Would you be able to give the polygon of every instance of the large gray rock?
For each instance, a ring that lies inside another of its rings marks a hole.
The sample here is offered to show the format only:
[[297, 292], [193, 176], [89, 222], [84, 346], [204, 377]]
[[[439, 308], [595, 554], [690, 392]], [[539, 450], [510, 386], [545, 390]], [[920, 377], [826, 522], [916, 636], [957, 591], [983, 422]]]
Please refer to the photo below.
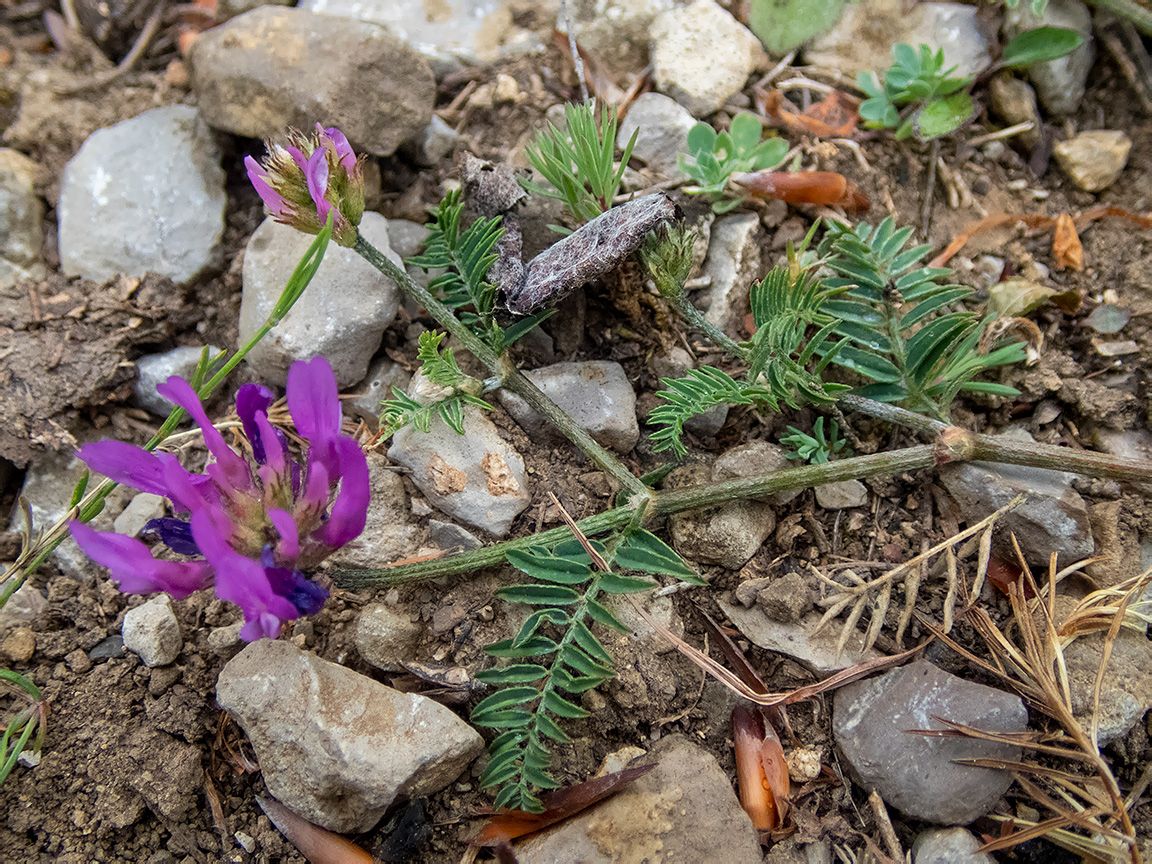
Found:
[[890, 804], [911, 817], [942, 824], [965, 825], [989, 811], [1005, 793], [1013, 780], [1007, 772], [955, 764], [954, 760], [972, 758], [1020, 759], [1021, 748], [985, 740], [917, 735], [908, 730], [946, 728], [937, 717], [990, 732], [1021, 733], [1027, 728], [1027, 712], [1019, 697], [950, 675], [924, 659], [877, 677], [848, 685], [834, 693], [833, 734], [852, 772], [864, 789], [874, 789]]
[[250, 644], [223, 668], [215, 688], [219, 705], [233, 714], [250, 739], [270, 794], [301, 816], [337, 833], [370, 831], [397, 798], [430, 795], [454, 780], [484, 750], [481, 737], [447, 708], [422, 696], [398, 692], [346, 668], [320, 659], [285, 641], [264, 639]]
[[417, 552], [421, 531], [412, 521], [402, 480], [380, 451], [368, 451], [367, 458], [369, 471], [370, 497], [365, 530], [356, 539], [337, 550], [330, 558], [334, 565], [353, 568], [378, 568]]
[[914, 864], [996, 864], [991, 855], [979, 852], [982, 843], [968, 829], [958, 828], [930, 829], [921, 833], [916, 839], [913, 846]]
[[218, 260], [227, 200], [219, 146], [194, 107], [177, 105], [153, 109], [116, 125], [93, 132], [64, 169], [57, 208], [61, 265], [65, 273], [101, 282], [121, 273], [138, 276], [151, 271], [185, 283]]
[[[157, 387], [173, 375], [190, 380], [199, 362], [203, 348], [194, 346], [182, 346], [166, 352], [142, 356], [136, 362], [138, 376], [134, 388], [136, 399], [141, 406], [157, 416], [166, 417], [174, 407], [172, 403], [161, 397], [157, 391]], [[213, 357], [219, 354], [221, 349], [209, 345], [209, 356]]]
[[0, 148], [0, 288], [7, 288], [19, 281], [31, 278], [42, 278], [46, 270], [40, 258], [43, 243], [43, 205], [34, 189], [38, 168], [36, 163], [18, 151]]
[[[996, 538], [1006, 551], [1011, 549], [1010, 535], [1014, 533], [1027, 560], [1046, 566], [1051, 552], [1057, 552], [1062, 566], [1092, 555], [1094, 548], [1087, 507], [1082, 497], [1072, 488], [1073, 474], [1029, 467], [969, 462], [944, 466], [939, 473], [940, 481], [960, 506], [966, 520], [970, 523], [980, 521], [1021, 494], [1028, 500], [998, 522]], [[1032, 438], [1024, 430], [1014, 429], [1002, 434], [1005, 440], [1021, 444], [1032, 443]]]
[[804, 51], [804, 60], [809, 64], [836, 69], [853, 81], [860, 72], [872, 71], [880, 75], [892, 65], [891, 47], [898, 42], [913, 45], [927, 44], [934, 49], [944, 48], [945, 67], [957, 66], [956, 76], [974, 76], [990, 65], [990, 42], [977, 24], [977, 7], [948, 2], [916, 4], [910, 7], [902, 0], [864, 0], [848, 5], [836, 26], [828, 33], [813, 40]]
[[[438, 417], [433, 418], [428, 434], [408, 425], [395, 434], [388, 455], [391, 460], [410, 469], [412, 480], [431, 504], [454, 518], [499, 537], [506, 535], [514, 518], [527, 507], [531, 501], [522, 456], [501, 438], [494, 424], [476, 407], [464, 406], [464, 435], [459, 435]], [[412, 380], [415, 388], [420, 377]]]
[[729, 98], [740, 90], [757, 67], [765, 63], [766, 57], [758, 39], [729, 13], [712, 0], [696, 0], [690, 6], [672, 9], [659, 15], [651, 26], [651, 56], [654, 79], [657, 87], [682, 105], [695, 117], [703, 118], [719, 109]]
[[195, 90], [206, 121], [216, 128], [251, 138], [280, 136], [288, 126], [311, 132], [317, 121], [340, 128], [358, 150], [381, 156], [391, 155], [401, 143], [428, 126], [435, 99], [435, 81], [426, 60], [399, 36], [383, 26], [295, 9], [263, 6], [200, 34], [188, 55]]
[[628, 113], [620, 123], [617, 139], [617, 145], [624, 148], [635, 132], [636, 138], [632, 155], [646, 163], [655, 174], [671, 179], [681, 177], [678, 161], [679, 156], [688, 154], [687, 139], [688, 133], [696, 123], [696, 118], [676, 101], [662, 94], [651, 92], [642, 95], [634, 101]]
[[1092, 34], [1092, 23], [1090, 10], [1078, 0], [1048, 0], [1039, 14], [1032, 11], [1032, 3], [1017, 4], [1015, 8], [1006, 8], [1003, 29], [1005, 42], [1025, 31], [1047, 26], [1072, 29], [1084, 36], [1084, 43], [1070, 54], [1057, 59], [1031, 65], [1027, 71], [1042, 105], [1052, 114], [1071, 114], [1079, 107], [1084, 95], [1087, 81], [1095, 56]]
[[536, 30], [520, 26], [513, 19], [513, 11], [521, 7], [499, 0], [442, 0], [433, 4], [423, 0], [302, 0], [300, 9], [382, 25], [426, 57], [438, 75], [462, 65], [484, 65], [501, 58], [542, 50], [548, 40], [542, 25], [551, 26], [547, 14], [537, 14], [538, 25]]
[[749, 311], [749, 292], [751, 284], [761, 276], [764, 233], [757, 213], [724, 216], [713, 223], [707, 258], [704, 265], [704, 273], [712, 280], [708, 291], [710, 299], [706, 318], [731, 336], [742, 339], [744, 318]]
[[656, 764], [655, 768], [603, 803], [515, 844], [514, 851], [520, 864], [545, 864], [580, 861], [584, 864], [612, 864], [643, 861], [724, 862], [728, 864], [760, 864], [762, 855], [755, 828], [740, 806], [729, 779], [711, 754], [679, 734], [663, 737], [649, 754], [631, 764]]
[[[247, 355], [246, 361], [266, 383], [283, 386], [292, 363], [323, 355], [331, 364], [340, 387], [347, 387], [362, 380], [387, 328], [394, 319], [400, 303], [400, 290], [353, 250], [331, 244], [311, 282], [285, 318]], [[267, 218], [250, 238], [244, 256], [239, 332], [241, 345], [257, 331], [274, 308], [287, 281], [314, 238]], [[386, 219], [375, 212], [365, 212], [360, 227], [361, 234], [394, 263], [401, 265], [399, 257], [390, 249]]]
[[[639, 439], [635, 393], [621, 364], [610, 361], [586, 361], [582, 362], [563, 362], [525, 372], [525, 376], [550, 398], [601, 445], [623, 453], [630, 452]], [[531, 437], [558, 439], [562, 437], [546, 418], [536, 412], [518, 395], [507, 390], [500, 390], [499, 398], [506, 409]]]

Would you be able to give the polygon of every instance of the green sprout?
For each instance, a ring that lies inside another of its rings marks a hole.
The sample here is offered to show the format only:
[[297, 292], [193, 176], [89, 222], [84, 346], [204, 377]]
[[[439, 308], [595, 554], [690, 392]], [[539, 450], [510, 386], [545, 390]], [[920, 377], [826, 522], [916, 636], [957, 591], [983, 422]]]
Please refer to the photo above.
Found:
[[693, 194], [706, 194], [711, 196], [715, 213], [724, 213], [739, 205], [745, 198], [725, 198], [729, 180], [733, 173], [749, 173], [773, 168], [783, 160], [788, 150], [788, 143], [780, 138], [761, 139], [763, 129], [759, 119], [749, 112], [734, 117], [728, 131], [719, 133], [706, 123], [697, 123], [688, 133], [688, 148], [691, 159], [680, 158], [681, 169], [698, 184], [698, 188], [685, 190]]
[[820, 416], [814, 423], [812, 435], [808, 435], [790, 424], [787, 428], [793, 434], [781, 438], [781, 443], [793, 448], [795, 452], [787, 454], [788, 458], [803, 460], [811, 464], [824, 464], [843, 454], [850, 455], [847, 441], [839, 437], [839, 429], [835, 419], [830, 422], [828, 436], [824, 431], [824, 417]]

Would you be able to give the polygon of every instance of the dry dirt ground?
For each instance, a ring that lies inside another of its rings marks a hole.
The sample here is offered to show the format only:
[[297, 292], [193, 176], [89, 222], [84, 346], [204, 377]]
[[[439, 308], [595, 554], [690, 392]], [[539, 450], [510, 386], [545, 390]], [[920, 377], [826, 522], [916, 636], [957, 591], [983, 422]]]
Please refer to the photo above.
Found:
[[[36, 770], [18, 767], [0, 790], [0, 861], [256, 861], [235, 844], [234, 831], [254, 837], [263, 860], [303, 861], [253, 803], [263, 786], [241, 734], [213, 702], [214, 682], [223, 663], [206, 642], [207, 629], [232, 622], [235, 611], [205, 595], [175, 605], [188, 642], [175, 666], [149, 670], [133, 655], [91, 662], [85, 654], [118, 628], [128, 602], [101, 576], [82, 584], [43, 566], [34, 581], [48, 593], [49, 613], [38, 618], [35, 658], [15, 667], [42, 687], [52, 706], [43, 760]], [[1152, 351], [1152, 235], [1118, 221], [1102, 221], [1083, 234], [1085, 271], [1054, 273], [1052, 279], [1086, 298], [1080, 313], [1043, 309], [1032, 316], [1048, 338], [1041, 367], [1008, 375], [1026, 394], [1011, 407], [966, 401], [956, 412], [957, 422], [982, 432], [1031, 418], [1041, 397], [1057, 401], [1060, 415], [1035, 430], [1042, 440], [1078, 447], [1092, 422], [1113, 409], [1088, 387], [1044, 388], [1042, 375], [1087, 379], [1121, 375], [1127, 423], [1147, 424], [1147, 372]], [[119, 361], [180, 344], [235, 345], [240, 289], [238, 255], [263, 214], [243, 176], [240, 160], [260, 143], [223, 137], [231, 198], [223, 269], [176, 293], [157, 286], [155, 307], [118, 312], [144, 316], [149, 324], [126, 339], [78, 327], [71, 337], [109, 367], [99, 380], [73, 381], [52, 377], [51, 357], [42, 358], [72, 435], [144, 439], [146, 417], [125, 407], [131, 381], [115, 370]], [[50, 298], [64, 282], [55, 248], [55, 203], [61, 168], [91, 132], [160, 105], [195, 100], [177, 76], [142, 71], [72, 99], [32, 93], [13, 127], [20, 84], [35, 69], [53, 81], [64, 61], [55, 53], [35, 53], [36, 29], [0, 28], [0, 110], [5, 145], [22, 150], [39, 164], [39, 190], [50, 204], [45, 217], [47, 281], [0, 292], [0, 327], [14, 334], [37, 326], [24, 317], [30, 291]], [[588, 777], [605, 754], [624, 745], [648, 746], [660, 736], [680, 731], [708, 748], [734, 777], [729, 726], [730, 699], [677, 654], [648, 652], [628, 657], [621, 677], [597, 695], [595, 723], [572, 723], [573, 744], [559, 750], [560, 774], [568, 782]], [[834, 555], [895, 561], [919, 551], [919, 536], [942, 539], [951, 520], [935, 506], [931, 472], [870, 481], [872, 513], [850, 525], [815, 506], [808, 491], [777, 515], [789, 528], [768, 541], [742, 574], [704, 567], [713, 587], [695, 592], [693, 601], [722, 619], [711, 595], [751, 575], [789, 570]], [[946, 164], [959, 167], [978, 204], [990, 212], [1076, 212], [1099, 201], [1142, 213], [1152, 209], [1152, 140], [1148, 123], [1110, 59], [1099, 60], [1075, 127], [1125, 129], [1135, 144], [1122, 182], [1098, 197], [1077, 191], [1054, 166], [1039, 180], [1012, 154], [995, 162], [978, 153], [960, 164], [952, 142], [940, 148]], [[674, 317], [659, 305], [604, 285], [589, 287], [578, 315], [558, 315], [550, 325], [561, 359], [618, 359], [635, 382], [642, 408], [652, 408], [657, 381], [647, 362], [661, 347], [681, 343]], [[494, 108], [466, 107], [449, 120], [462, 131], [462, 145], [482, 157], [522, 162], [526, 137], [541, 126], [544, 110], [575, 93], [560, 54], [476, 72], [482, 83], [501, 71], [516, 78], [527, 100]], [[481, 646], [505, 635], [503, 613], [491, 593], [506, 573], [495, 567], [469, 578], [400, 589], [400, 602], [430, 621], [437, 610], [456, 605], [465, 615], [454, 628], [429, 636], [422, 657], [475, 669], [482, 660]], [[517, 537], [554, 521], [546, 496], [554, 491], [577, 519], [608, 506], [608, 485], [565, 448], [541, 449], [497, 408], [497, 422], [528, 462], [537, 499], [513, 527]], [[876, 220], [889, 212], [903, 224], [920, 224], [927, 148], [874, 137], [861, 145], [872, 170], [866, 173], [846, 149], [825, 164], [854, 178], [871, 199]], [[859, 850], [855, 829], [875, 835], [862, 790], [834, 784], [813, 790], [797, 803], [801, 837], [829, 836]], [[457, 862], [470, 813], [489, 801], [468, 774], [426, 803], [431, 836], [418, 861]], [[421, 172], [399, 158], [380, 159], [381, 188], [372, 204], [387, 216], [421, 220], [453, 169], [451, 161]], [[356, 611], [372, 594], [339, 594], [315, 618], [297, 623], [291, 635], [318, 655], [384, 679], [359, 659], [351, 640]], [[1083, 317], [1109, 288], [1135, 313], [1124, 334], [1141, 348], [1117, 366], [1093, 351]], [[811, 425], [807, 413], [774, 417], [735, 412], [717, 439], [691, 441], [696, 454], [715, 453], [753, 436], [774, 440], [786, 424]], [[1050, 236], [1003, 231], [980, 238], [961, 254], [995, 253], [1020, 268], [1031, 259], [1051, 265]], [[830, 702], [823, 697], [790, 712], [800, 741], [830, 753]], [[748, 655], [774, 691], [812, 682], [812, 675], [793, 662], [752, 647]], [[1151, 754], [1143, 725], [1112, 752], [1122, 781], [1132, 783]], [[941, 245], [978, 213], [974, 206], [952, 211], [938, 189], [933, 206], [930, 241]], [[860, 419], [853, 430], [877, 450], [909, 443], [908, 437]], [[1124, 491], [1120, 519], [1124, 531], [1150, 527], [1142, 499]], [[405, 319], [391, 327], [384, 344], [393, 357], [415, 362]], [[0, 466], [0, 514], [6, 521], [23, 474]], [[807, 230], [808, 215], [789, 210], [773, 237], [776, 247]], [[688, 597], [674, 597], [690, 642], [704, 643]], [[639, 473], [660, 461], [644, 443], [625, 461]], [[390, 830], [387, 822], [359, 842], [374, 852], [383, 851]], [[976, 675], [943, 650], [931, 659], [970, 678]], [[447, 106], [467, 82], [459, 78], [442, 88], [440, 106]], [[896, 822], [906, 849], [920, 826]], [[929, 613], [939, 594], [925, 589], [920, 602]], [[1134, 815], [1147, 828], [1152, 816], [1146, 805]], [[960, 624], [959, 639], [975, 645], [973, 633]], [[696, 340], [702, 361], [719, 359]]]

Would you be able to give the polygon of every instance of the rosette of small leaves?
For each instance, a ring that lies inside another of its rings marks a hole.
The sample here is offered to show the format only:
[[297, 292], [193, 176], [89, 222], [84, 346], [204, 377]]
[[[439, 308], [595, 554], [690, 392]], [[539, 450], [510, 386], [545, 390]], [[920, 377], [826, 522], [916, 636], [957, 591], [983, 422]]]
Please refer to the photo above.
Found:
[[[529, 181], [521, 182], [527, 191], [561, 200], [578, 223], [587, 222], [609, 209], [618, 191], [639, 130], [633, 133], [617, 163], [614, 157], [617, 131], [616, 109], [605, 104], [601, 111], [598, 125], [593, 104], [566, 104], [565, 111], [567, 130], [561, 131], [551, 124], [537, 135], [535, 142], [526, 149], [531, 166], [551, 185], [545, 186]], [[550, 227], [559, 233], [568, 234], [568, 229], [555, 225]]]
[[712, 208], [717, 213], [724, 213], [739, 205], [747, 197], [724, 198], [732, 173], [749, 173], [773, 168], [783, 160], [788, 150], [788, 143], [779, 137], [761, 140], [763, 128], [758, 118], [750, 113], [742, 113], [733, 118], [728, 131], [718, 133], [707, 123], [699, 122], [689, 132], [687, 141], [690, 158], [680, 157], [680, 169], [695, 181], [699, 188], [684, 190], [694, 194], [707, 194], [713, 198]]
[[844, 338], [834, 343], [829, 340], [840, 322], [822, 310], [831, 293], [819, 282], [801, 270], [779, 267], [750, 288], [751, 307], [756, 330], [751, 339], [739, 346], [750, 367], [741, 381], [714, 367], [703, 366], [678, 379], [662, 379], [665, 389], [656, 394], [666, 401], [651, 412], [648, 423], [658, 427], [651, 437], [656, 452], [671, 449], [678, 458], [687, 452], [682, 440], [684, 422], [721, 404], [754, 406], [778, 411], [781, 402], [796, 409], [803, 403], [830, 404], [836, 401], [837, 394], [851, 388], [845, 385], [823, 382], [821, 375], [848, 341]]
[[831, 224], [817, 249], [824, 263], [836, 275], [823, 281], [828, 288], [845, 292], [824, 302], [823, 311], [839, 320], [835, 332], [851, 341], [833, 356], [834, 363], [859, 373], [874, 382], [857, 390], [860, 395], [883, 402], [901, 403], [905, 407], [947, 422], [950, 404], [960, 391], [977, 392], [1012, 397], [1019, 391], [1005, 385], [971, 380], [986, 370], [1026, 359], [1024, 345], [1016, 342], [994, 344], [985, 354], [979, 348], [988, 322], [964, 308], [947, 312], [973, 293], [969, 287], [946, 282], [951, 269], [922, 267], [923, 257], [933, 248], [924, 244], [905, 248], [913, 229], [897, 229], [890, 217], [874, 228], [864, 223], [853, 229], [842, 223]]
[[821, 416], [816, 419], [813, 428], [813, 433], [809, 435], [791, 425], [786, 428], [793, 434], [781, 438], [781, 443], [794, 448], [795, 452], [786, 454], [788, 458], [802, 460], [812, 464], [824, 464], [841, 455], [849, 455], [847, 441], [839, 437], [838, 425], [834, 419], [830, 422], [828, 435], [825, 435], [824, 426], [825, 417]]
[[571, 742], [561, 722], [587, 717], [589, 712], [578, 703], [578, 695], [614, 678], [613, 659], [596, 633], [597, 628], [622, 633], [630, 632], [598, 598], [603, 594], [631, 594], [659, 587], [655, 580], [626, 574], [630, 571], [669, 576], [695, 585], [705, 584], [673, 549], [648, 531], [632, 527], [608, 542], [588, 541], [609, 569], [600, 570], [576, 538], [561, 542], [552, 549], [536, 546], [508, 553], [508, 561], [533, 581], [498, 589], [498, 597], [534, 608], [515, 636], [485, 647], [488, 653], [508, 660], [509, 664], [478, 673], [477, 678], [499, 689], [476, 705], [471, 713], [472, 724], [500, 731], [489, 747], [490, 757], [481, 785], [498, 788], [494, 806], [540, 812], [543, 808], [537, 792], [558, 788], [559, 782], [550, 771], [552, 745]]
[[859, 106], [859, 115], [868, 128], [896, 128], [896, 139], [906, 138], [914, 133], [921, 140], [928, 140], [953, 132], [970, 119], [976, 108], [967, 90], [973, 78], [954, 76], [957, 67], [944, 68], [944, 53], [942, 48], [935, 51], [928, 45], [920, 45], [918, 50], [904, 43], [898, 43], [891, 48], [894, 62], [884, 74], [883, 84], [878, 83], [874, 72], [860, 72], [856, 84], [869, 97]]
[[393, 398], [383, 403], [381, 419], [382, 437], [386, 439], [405, 426], [411, 425], [426, 434], [430, 431], [432, 418], [438, 416], [459, 435], [465, 434], [463, 406], [471, 405], [491, 411], [492, 406], [477, 395], [483, 391], [483, 382], [465, 374], [459, 367], [451, 349], [440, 350], [440, 344], [446, 334], [426, 331], [419, 336], [418, 358], [421, 362], [421, 372], [433, 383], [445, 391], [444, 396], [435, 402], [425, 403], [413, 398], [397, 388], [393, 388]]

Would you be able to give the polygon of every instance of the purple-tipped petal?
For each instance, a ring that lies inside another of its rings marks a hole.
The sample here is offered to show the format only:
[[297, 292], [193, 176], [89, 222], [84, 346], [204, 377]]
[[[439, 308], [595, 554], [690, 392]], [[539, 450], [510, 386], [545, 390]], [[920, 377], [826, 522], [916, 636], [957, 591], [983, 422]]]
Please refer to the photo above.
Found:
[[370, 494], [369, 472], [365, 455], [357, 442], [350, 437], [341, 437], [334, 443], [340, 470], [340, 487], [338, 495], [332, 505], [328, 520], [316, 533], [321, 542], [331, 547], [339, 547], [351, 541], [361, 534], [365, 527]]
[[325, 198], [329, 180], [329, 169], [326, 152], [323, 148], [318, 148], [309, 158], [305, 173], [305, 177], [310, 195], [317, 209], [318, 222], [322, 225], [326, 223], [331, 206], [330, 202]]
[[239, 388], [236, 394], [236, 409], [245, 434], [251, 444], [255, 461], [259, 464], [265, 464], [265, 451], [264, 442], [258, 428], [256, 420], [258, 415], [265, 415], [273, 400], [273, 393], [267, 388], [255, 383], [246, 383]]
[[227, 539], [230, 529], [228, 517], [219, 509], [210, 509], [194, 513], [191, 522], [193, 536], [208, 562], [217, 571], [216, 592], [219, 597], [240, 607], [243, 611], [247, 623], [241, 632], [242, 638], [249, 638], [245, 633], [258, 633], [256, 637], [278, 635], [280, 624], [272, 619], [292, 619], [298, 617], [298, 610], [289, 600], [274, 591], [262, 564], [236, 552], [229, 544]]
[[163, 469], [164, 483], [168, 491], [168, 496], [180, 512], [194, 512], [217, 504], [219, 500], [219, 490], [210, 477], [192, 474], [185, 469], [173, 454], [159, 454]]
[[275, 566], [273, 552], [268, 546], [262, 552], [261, 559], [269, 582], [275, 592], [290, 601], [301, 615], [312, 615], [319, 611], [328, 596], [328, 591], [310, 580], [301, 571]]
[[[272, 426], [266, 415], [257, 413], [255, 420], [265, 464], [278, 474], [282, 474], [286, 466], [285, 454], [287, 449], [287, 440], [282, 431]], [[252, 439], [255, 451], [255, 439]]]
[[300, 554], [299, 531], [290, 513], [280, 509], [271, 509], [266, 513], [280, 537], [280, 542], [277, 547], [280, 555], [280, 560], [286, 562], [294, 562]]
[[214, 427], [203, 408], [199, 398], [186, 381], [177, 376], [171, 376], [156, 389], [161, 396], [182, 408], [191, 416], [200, 427], [207, 447], [217, 460], [218, 472], [208, 472], [226, 479], [226, 485], [241, 490], [251, 488], [251, 473], [246, 462], [228, 446], [220, 432]]
[[119, 590], [125, 593], [150, 593], [164, 591], [179, 600], [210, 584], [212, 571], [206, 562], [169, 562], [155, 559], [146, 545], [135, 538], [111, 532], [98, 532], [82, 522], [74, 521], [69, 523], [72, 535], [84, 552], [96, 562], [110, 569], [112, 579], [119, 583]]
[[323, 128], [320, 123], [317, 123], [317, 131], [320, 136], [331, 142], [335, 154], [341, 164], [350, 175], [356, 167], [356, 156], [346, 136], [336, 127]]
[[330, 363], [322, 357], [316, 357], [309, 361], [298, 361], [290, 368], [287, 379], [287, 401], [294, 424], [300, 435], [313, 443], [334, 439], [340, 435], [341, 411], [336, 379]]
[[[309, 513], [317, 517], [326, 510], [331, 488], [330, 475], [323, 464], [310, 460], [303, 493], [298, 500], [298, 505], [303, 504]], [[300, 524], [308, 524], [302, 520]]]
[[169, 493], [163, 478], [163, 465], [161, 459], [155, 454], [120, 441], [106, 440], [83, 445], [75, 455], [93, 471], [102, 474], [114, 481], [150, 493], [166, 497]]
[[194, 556], [201, 554], [191, 534], [190, 524], [185, 520], [168, 517], [150, 519], [143, 528], [144, 533], [158, 537], [169, 549], [178, 554]]
[[301, 149], [295, 146], [288, 145], [283, 148], [290, 156], [296, 164], [302, 175], [307, 176], [308, 170], [308, 157], [305, 156]]
[[245, 611], [246, 624], [241, 628], [239, 635], [241, 640], [252, 642], [264, 638], [278, 638], [284, 623], [282, 619], [269, 613], [262, 613], [251, 616]]
[[255, 189], [262, 200], [268, 212], [275, 217], [287, 217], [292, 211], [291, 205], [272, 187], [268, 171], [251, 156], [247, 156], [244, 161], [249, 179]]

